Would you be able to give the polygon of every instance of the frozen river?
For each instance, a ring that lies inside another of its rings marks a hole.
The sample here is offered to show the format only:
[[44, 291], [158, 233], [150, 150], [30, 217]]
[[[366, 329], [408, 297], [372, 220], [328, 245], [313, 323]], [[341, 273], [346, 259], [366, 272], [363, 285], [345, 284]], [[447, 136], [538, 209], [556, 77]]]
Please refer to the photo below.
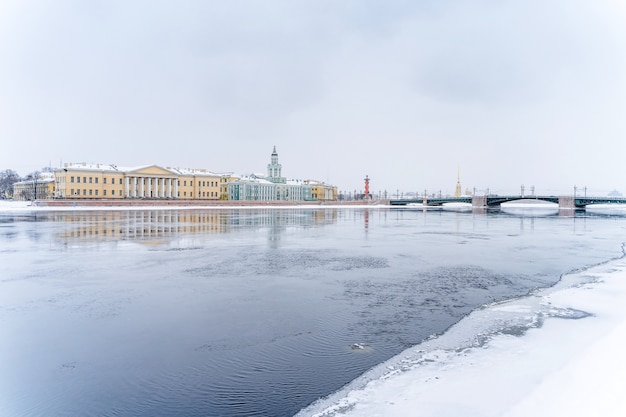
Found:
[[287, 209], [84, 211], [0, 211], [0, 415], [14, 416], [114, 416], [291, 416], [318, 398], [333, 393], [365, 371], [433, 335], [440, 334], [478, 306], [555, 284], [563, 273], [619, 257], [625, 233], [623, 212], [559, 212], [555, 209], [481, 212], [410, 209], [291, 208]]

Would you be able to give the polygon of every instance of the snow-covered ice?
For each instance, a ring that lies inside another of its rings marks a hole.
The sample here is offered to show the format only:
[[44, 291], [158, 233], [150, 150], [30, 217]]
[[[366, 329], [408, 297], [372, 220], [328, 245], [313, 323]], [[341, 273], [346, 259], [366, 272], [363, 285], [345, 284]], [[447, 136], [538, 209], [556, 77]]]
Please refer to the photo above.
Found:
[[[298, 416], [332, 417], [423, 416], [481, 416], [525, 417], [530, 416], [626, 416], [626, 356], [623, 352], [626, 340], [626, 260], [622, 258], [567, 276], [554, 287], [539, 291], [528, 297], [497, 304], [475, 311], [440, 337], [433, 338], [373, 370], [338, 393], [302, 411]], [[498, 322], [506, 324], [503, 331], [492, 331]], [[528, 329], [515, 333], [517, 322]], [[463, 340], [473, 334], [475, 341]]]

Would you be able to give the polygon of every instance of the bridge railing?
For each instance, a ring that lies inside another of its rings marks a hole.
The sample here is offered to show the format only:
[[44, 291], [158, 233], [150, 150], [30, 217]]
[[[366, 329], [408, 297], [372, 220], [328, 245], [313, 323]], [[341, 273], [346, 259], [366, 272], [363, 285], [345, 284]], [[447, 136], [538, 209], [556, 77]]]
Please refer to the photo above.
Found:
[[515, 195], [502, 196], [496, 195], [489, 195], [485, 196], [442, 197], [440, 197], [394, 200], [390, 200], [390, 205], [397, 206], [402, 206], [410, 204], [423, 204], [427, 206], [437, 206], [449, 203], [470, 203], [476, 207], [497, 206], [503, 203], [524, 200], [528, 200], [543, 201], [557, 204], [562, 208], [583, 208], [589, 205], [600, 204], [626, 204], [626, 198], [622, 197], [599, 197], [559, 196], [549, 195], [545, 196], [535, 195], [531, 196]]

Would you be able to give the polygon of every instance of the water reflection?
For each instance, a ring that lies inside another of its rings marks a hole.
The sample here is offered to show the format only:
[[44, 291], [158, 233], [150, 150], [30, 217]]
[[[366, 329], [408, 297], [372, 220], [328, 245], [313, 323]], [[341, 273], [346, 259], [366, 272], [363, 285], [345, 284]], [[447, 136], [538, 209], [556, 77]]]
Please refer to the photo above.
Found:
[[[338, 217], [338, 209], [308, 210], [282, 210], [270, 209], [230, 210], [155, 210], [68, 212], [35, 213], [31, 215], [20, 215], [1, 218], [3, 225], [8, 227], [3, 232], [3, 236], [9, 238], [14, 237], [18, 234], [9, 226], [18, 222], [47, 222], [62, 226], [55, 227], [54, 240], [62, 244], [76, 244], [91, 242], [126, 240], [144, 243], [155, 242], [166, 242], [185, 235], [204, 234], [222, 234], [244, 229], [269, 229], [269, 241], [278, 241], [282, 232], [291, 227], [315, 227], [335, 223]], [[30, 240], [40, 240], [44, 232], [42, 227], [27, 230], [27, 235]]]

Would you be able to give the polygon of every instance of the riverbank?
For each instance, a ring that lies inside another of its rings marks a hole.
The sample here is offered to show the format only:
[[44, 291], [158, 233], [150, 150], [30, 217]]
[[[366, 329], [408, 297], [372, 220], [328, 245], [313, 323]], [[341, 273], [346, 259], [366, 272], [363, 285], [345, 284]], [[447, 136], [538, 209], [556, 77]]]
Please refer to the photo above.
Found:
[[489, 336], [483, 334], [487, 341], [476, 346], [459, 349], [427, 349], [427, 342], [398, 356], [418, 358], [400, 370], [396, 360], [384, 365], [386, 372], [361, 386], [347, 389], [332, 400], [323, 401], [298, 415], [318, 417], [431, 416], [443, 417], [460, 415], [481, 417], [492, 416], [520, 417], [531, 416], [626, 416], [626, 398], [623, 394], [624, 378], [621, 370], [626, 369], [626, 357], [623, 353], [626, 336], [626, 260], [622, 258], [564, 278], [559, 284], [525, 298], [495, 305], [476, 311], [441, 336], [440, 345], [446, 345], [446, 339], [454, 338], [468, 329], [483, 325], [486, 317], [502, 314], [520, 313], [530, 315], [538, 302], [544, 312], [535, 317], [538, 323], [520, 335], [513, 329]]
[[0, 200], [0, 210], [69, 210], [82, 209], [97, 210], [102, 209], [106, 210], [117, 209], [169, 209], [208, 208], [263, 208], [274, 207], [278, 208], [301, 207], [332, 207], [385, 206], [389, 205], [389, 200], [375, 200], [367, 201], [363, 200], [351, 201], [242, 201], [220, 200], [155, 200], [132, 199], [126, 200], [38, 200], [33, 202], [27, 201]]

